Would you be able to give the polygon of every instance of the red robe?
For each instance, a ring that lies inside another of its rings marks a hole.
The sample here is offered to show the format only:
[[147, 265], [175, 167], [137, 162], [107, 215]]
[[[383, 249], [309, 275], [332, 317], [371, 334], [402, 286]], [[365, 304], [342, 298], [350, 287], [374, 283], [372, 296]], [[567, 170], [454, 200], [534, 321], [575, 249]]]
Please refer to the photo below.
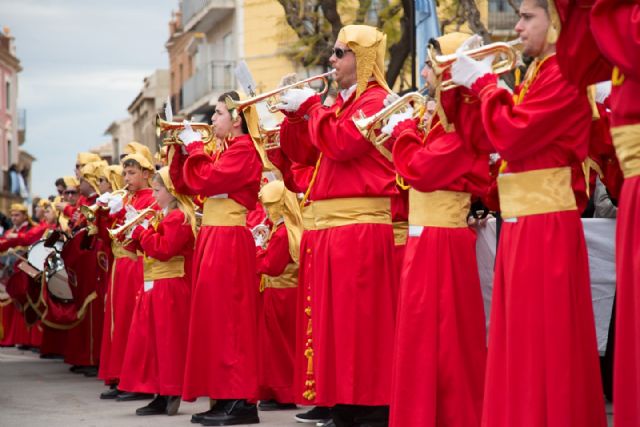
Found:
[[[296, 329], [296, 309], [297, 287], [278, 288], [266, 287], [262, 294], [262, 308], [259, 320], [259, 338], [260, 348], [259, 375], [260, 399], [274, 399], [282, 403], [290, 403], [295, 401], [293, 387]], [[289, 242], [286, 227], [282, 223], [271, 236], [266, 249], [258, 249], [257, 256], [257, 275], [267, 275], [274, 278], [281, 275], [292, 261], [289, 251]]]
[[[326, 406], [341, 404], [372, 405], [388, 405], [390, 400], [392, 350], [395, 322], [394, 299], [396, 284], [393, 231], [390, 224], [359, 223], [313, 231], [313, 244], [305, 248], [308, 263], [313, 256], [313, 266], [308, 272], [303, 265], [301, 274], [310, 274], [310, 298], [313, 350], [313, 378], [315, 382], [315, 398], [303, 402]], [[292, 161], [313, 167], [318, 161], [318, 155], [322, 153], [309, 199], [315, 201], [352, 197], [391, 197], [397, 194], [394, 171], [390, 162], [367, 140], [360, 135], [351, 119], [361, 110], [366, 116], [381, 110], [387, 91], [372, 82], [356, 101], [354, 94], [345, 101], [340, 95], [334, 105], [328, 108], [321, 105], [319, 97], [313, 97], [305, 102], [298, 111], [283, 121], [281, 128], [281, 148]], [[300, 286], [307, 287], [301, 276]]]
[[79, 206], [90, 206], [96, 202], [97, 194], [84, 199], [78, 204], [74, 220], [70, 223], [71, 228], [77, 230], [72, 239], [63, 248], [62, 255], [69, 278], [70, 283], [74, 289], [74, 304], [78, 314], [88, 298], [93, 300], [86, 305], [82, 320], [74, 327], [67, 331], [65, 355], [64, 363], [81, 366], [98, 366], [100, 358], [104, 313], [104, 294], [97, 292], [105, 275], [99, 274], [100, 267], [98, 261], [97, 248], [99, 244], [96, 237], [88, 236], [86, 228], [81, 228], [87, 223], [79, 210]]
[[191, 294], [191, 266], [195, 239], [189, 223], [185, 223], [185, 215], [178, 209], [173, 209], [158, 225], [157, 229], [137, 227], [132, 236], [147, 257], [163, 262], [177, 256], [184, 257], [185, 276], [154, 280], [151, 290], [140, 289], [137, 296], [125, 355], [120, 378], [119, 389], [132, 392], [153, 393], [165, 396], [181, 396], [187, 345], [190, 300]]
[[573, 172], [572, 185], [579, 210], [547, 213], [520, 217], [514, 222], [503, 222], [496, 261], [490, 325], [482, 427], [606, 426], [593, 314], [586, 247], [579, 213], [585, 205], [585, 179], [579, 171], [588, 151], [591, 110], [586, 96], [562, 77], [555, 56], [543, 61], [520, 105], [514, 105], [513, 96], [507, 91], [496, 86], [496, 76], [487, 74], [474, 84], [473, 90], [480, 95], [482, 116], [488, 139], [508, 165], [506, 172], [521, 172], [549, 168], [570, 166]]
[[[640, 233], [637, 228], [640, 221], [640, 175], [625, 178], [619, 199], [617, 217], [616, 256], [617, 289], [616, 310], [616, 330], [614, 356], [614, 371], [613, 392], [615, 396], [614, 421], [616, 427], [628, 427], [640, 425], [640, 311], [640, 255]], [[622, 1], [598, 0], [594, 6], [591, 17], [592, 30], [603, 55], [619, 68], [624, 80], [616, 82], [615, 73], [611, 97], [612, 116], [611, 121], [612, 127], [627, 125], [640, 125], [640, 104], [638, 100], [640, 93], [640, 1]]]
[[[258, 296], [255, 275], [255, 245], [250, 232], [245, 226], [202, 226], [197, 236], [193, 268], [194, 273], [185, 374], [182, 396], [184, 400], [192, 401], [204, 395], [214, 399], [254, 399], [257, 395], [257, 318]], [[182, 166], [182, 180], [193, 192], [207, 197], [224, 194], [249, 210], [255, 209], [263, 165], [248, 134], [229, 140], [228, 149], [215, 159], [204, 152], [204, 144], [196, 142], [188, 146], [189, 155], [176, 154], [173, 161]]]
[[[136, 296], [144, 284], [142, 258], [136, 256], [135, 259], [123, 255], [114, 259], [106, 295], [99, 370], [98, 377], [108, 383], [113, 383], [118, 381], [127, 344]], [[128, 196], [125, 205], [129, 204], [137, 210], [141, 210], [150, 206], [154, 201], [151, 188], [147, 188], [138, 191], [132, 196]], [[132, 244], [124, 249], [136, 254], [136, 246]], [[115, 215], [121, 223], [124, 210]]]
[[[468, 227], [452, 228], [425, 226], [420, 235], [408, 238], [400, 288], [394, 362], [390, 426], [403, 427], [408, 425], [455, 427], [467, 427], [480, 426], [486, 355], [485, 316], [476, 259], [476, 232]], [[423, 144], [424, 133], [417, 131], [414, 121], [406, 120], [394, 128], [393, 159], [398, 172], [415, 190], [426, 193], [441, 190], [469, 193], [477, 197], [484, 195], [489, 184], [489, 153], [479, 154], [470, 141], [464, 141], [458, 132], [446, 133], [440, 123], [436, 122]], [[460, 101], [455, 111], [466, 120], [466, 126], [481, 130], [479, 110]], [[462, 129], [463, 123], [456, 123], [456, 129]]]

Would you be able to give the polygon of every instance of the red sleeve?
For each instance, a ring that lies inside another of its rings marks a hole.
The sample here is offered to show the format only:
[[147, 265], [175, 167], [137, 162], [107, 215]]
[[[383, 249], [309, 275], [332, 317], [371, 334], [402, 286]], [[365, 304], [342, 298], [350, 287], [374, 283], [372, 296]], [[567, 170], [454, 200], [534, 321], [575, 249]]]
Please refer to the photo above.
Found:
[[[372, 149], [372, 143], [361, 135], [350, 116], [336, 114], [335, 110], [322, 106], [319, 101], [310, 103], [309, 99], [301, 108], [301, 113], [308, 117], [309, 133], [314, 136], [311, 140], [312, 144], [330, 159], [337, 161], [348, 161], [360, 157]], [[378, 96], [369, 96], [375, 89], [362, 93], [360, 98], [354, 102], [358, 104], [357, 112], [362, 111], [366, 117], [374, 114], [384, 107], [384, 97]]]
[[287, 232], [285, 225], [280, 225], [270, 238], [266, 250], [258, 251], [257, 258], [257, 270], [258, 274], [265, 274], [272, 277], [276, 277], [282, 274], [289, 263], [292, 262], [289, 251], [289, 245]]
[[[502, 158], [508, 162], [527, 158], [561, 139], [564, 135], [571, 134], [570, 130], [584, 125], [582, 115], [575, 114], [579, 98], [577, 88], [569, 84], [559, 72], [547, 72], [531, 85], [523, 104], [515, 105], [513, 95], [507, 90], [497, 86], [497, 76], [488, 74], [479, 79], [472, 88], [480, 97], [484, 127], [489, 139]], [[588, 102], [585, 93], [584, 102]]]
[[249, 141], [237, 141], [221, 154], [217, 160], [205, 153], [203, 142], [194, 142], [187, 147], [189, 155], [184, 163], [183, 176], [185, 184], [194, 192], [205, 196], [211, 196], [219, 194], [236, 192], [253, 183], [255, 174], [247, 169], [256, 166], [261, 168], [261, 164], [255, 162], [258, 156], [254, 146]]
[[47, 229], [47, 225], [43, 223], [44, 224], [39, 224], [33, 227], [25, 233], [19, 233], [17, 237], [12, 240], [12, 246], [29, 246], [37, 242], [44, 234]]
[[182, 152], [181, 147], [172, 144], [169, 148], [168, 158], [171, 159], [169, 165], [169, 174], [172, 182], [176, 190], [179, 194], [192, 195], [198, 194], [191, 190], [184, 180], [182, 172], [184, 163], [186, 157]]
[[592, 31], [603, 55], [607, 57], [612, 63], [620, 68], [625, 75], [636, 80], [640, 80], [640, 1], [636, 0], [631, 1], [611, 0], [597, 0], [591, 14]]
[[156, 231], [151, 227], [143, 232], [133, 236], [138, 238], [139, 244], [147, 256], [162, 261], [167, 261], [173, 257], [184, 253], [186, 248], [192, 247], [194, 243], [194, 236], [190, 225], [185, 222], [184, 214], [178, 210], [174, 210], [166, 217], [161, 222]]
[[68, 205], [63, 209], [63, 213], [66, 217], [71, 219], [76, 211], [77, 209], [77, 207], [72, 205]]
[[[280, 142], [282, 151], [291, 161], [310, 166], [312, 166], [316, 164], [319, 153], [316, 147], [311, 144], [311, 137], [309, 127], [306, 118], [297, 116], [291, 113], [287, 113], [287, 116], [283, 121], [280, 128]], [[304, 104], [311, 103], [320, 104], [320, 97], [313, 97]]]
[[393, 148], [393, 155], [394, 163], [398, 172], [408, 183], [421, 192], [430, 192], [446, 188], [451, 183], [471, 170], [473, 166], [473, 159], [469, 154], [468, 150], [464, 148], [462, 141], [456, 132], [446, 133], [438, 122], [432, 129], [426, 145], [422, 143], [422, 133], [418, 132], [415, 122], [411, 120], [405, 120], [395, 128], [393, 134], [396, 139]]

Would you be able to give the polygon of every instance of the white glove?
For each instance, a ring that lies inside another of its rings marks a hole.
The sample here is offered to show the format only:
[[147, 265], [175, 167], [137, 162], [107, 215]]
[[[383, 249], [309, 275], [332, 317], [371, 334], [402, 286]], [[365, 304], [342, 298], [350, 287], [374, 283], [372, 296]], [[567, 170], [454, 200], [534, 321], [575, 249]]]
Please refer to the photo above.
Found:
[[144, 219], [140, 225], [138, 226], [140, 226], [146, 230], [147, 230], [150, 224], [148, 219]]
[[111, 193], [109, 192], [105, 192], [96, 199], [97, 202], [104, 205], [108, 205], [108, 204], [111, 199]]
[[199, 132], [194, 131], [191, 126], [190, 122], [186, 120], [183, 121], [184, 130], [181, 131], [178, 136], [181, 141], [182, 141], [184, 145], [188, 145], [194, 142], [203, 140]]
[[457, 54], [460, 54], [466, 51], [475, 49], [480, 47], [483, 45], [483, 41], [482, 37], [476, 34], [464, 41], [456, 51]]
[[280, 97], [280, 101], [275, 107], [280, 110], [283, 110], [289, 112], [296, 112], [304, 102], [315, 95], [316, 95], [316, 91], [308, 87], [304, 87], [299, 89], [294, 88], [287, 91], [282, 95]]
[[381, 132], [387, 135], [391, 135], [395, 127], [400, 123], [408, 119], [412, 119], [414, 110], [409, 106], [408, 108], [401, 112], [393, 114], [389, 119], [384, 127], [382, 127]]
[[453, 82], [459, 85], [469, 88], [481, 77], [492, 72], [492, 65], [495, 55], [490, 55], [479, 61], [474, 60], [465, 54], [460, 54], [457, 59], [453, 64], [451, 68], [451, 73]]
[[602, 104], [610, 96], [612, 87], [612, 81], [606, 81], [602, 82], [596, 84], [596, 91], [595, 98], [596, 102]]
[[386, 97], [383, 103], [384, 106], [386, 107], [390, 105], [399, 99], [400, 97], [399, 95], [393, 92], [390, 92]]
[[138, 214], [138, 212], [132, 205], [129, 205], [125, 206], [125, 222], [128, 222], [135, 218]]
[[107, 203], [109, 210], [112, 215], [118, 212], [123, 209], [124, 205], [123, 198], [124, 200], [124, 196], [118, 195], [114, 195], [116, 196], [110, 196], [109, 200]]

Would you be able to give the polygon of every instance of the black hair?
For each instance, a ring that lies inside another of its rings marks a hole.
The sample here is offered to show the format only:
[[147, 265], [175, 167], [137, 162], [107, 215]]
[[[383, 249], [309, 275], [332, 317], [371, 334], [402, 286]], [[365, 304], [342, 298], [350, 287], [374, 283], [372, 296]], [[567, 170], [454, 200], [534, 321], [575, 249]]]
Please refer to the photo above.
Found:
[[[236, 101], [240, 101], [240, 97], [239, 94], [235, 91], [230, 91], [224, 93], [218, 97], [218, 102], [220, 102], [225, 103], [227, 98], [228, 97]], [[249, 134], [249, 132], [246, 120], [244, 115], [243, 113], [241, 114], [242, 122], [241, 127], [244, 134]]]
[[133, 159], [127, 159], [127, 160], [123, 162], [123, 168], [130, 167], [136, 167], [141, 170], [143, 169], [139, 162], [137, 160]]
[[65, 184], [64, 178], [58, 178], [57, 180], [56, 178], [55, 185], [56, 187], [61, 186], [65, 188], [66, 188], [66, 182]]

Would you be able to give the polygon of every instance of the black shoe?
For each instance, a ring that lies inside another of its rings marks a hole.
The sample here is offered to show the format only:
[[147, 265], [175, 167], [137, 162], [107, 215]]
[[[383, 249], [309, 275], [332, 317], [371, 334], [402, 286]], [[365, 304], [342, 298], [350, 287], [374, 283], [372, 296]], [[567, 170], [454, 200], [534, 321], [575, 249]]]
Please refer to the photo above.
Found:
[[316, 427], [336, 427], [336, 425], [334, 421], [332, 420], [331, 420], [324, 422], [316, 423]]
[[226, 404], [225, 411], [210, 415], [205, 416], [201, 424], [204, 426], [220, 426], [237, 425], [256, 424], [260, 422], [256, 405], [250, 404], [243, 400], [233, 400]]
[[163, 415], [166, 413], [167, 401], [167, 397], [159, 395], [154, 399], [147, 405], [143, 407], [136, 409], [136, 415], [140, 416], [155, 415]]
[[87, 377], [92, 378], [97, 377], [98, 371], [98, 367], [96, 366], [89, 366], [91, 367], [87, 367], [83, 372], [84, 376]]
[[279, 403], [277, 400], [274, 399], [270, 400], [260, 401], [257, 408], [261, 411], [269, 411], [286, 410], [290, 410], [297, 409], [297, 405], [293, 403]]
[[170, 416], [177, 414], [180, 404], [181, 400], [181, 396], [168, 396], [167, 398], [166, 409], [166, 414]]
[[331, 420], [331, 413], [330, 409], [326, 407], [316, 406], [310, 410], [305, 413], [297, 414], [295, 415], [294, 419], [299, 422], [304, 423], [322, 423]]
[[116, 399], [116, 401], [120, 402], [127, 401], [131, 401], [146, 400], [151, 399], [155, 396], [153, 394], [139, 393], [125, 392], [121, 392], [121, 393]]
[[219, 413], [223, 413], [225, 409], [226, 405], [229, 401], [227, 400], [223, 400], [219, 399], [208, 411], [197, 413], [192, 415], [191, 419], [191, 423], [195, 424], [203, 422], [205, 416], [213, 415]]
[[114, 386], [112, 386], [109, 390], [105, 391], [100, 394], [100, 399], [106, 400], [109, 399], [115, 399], [122, 393]]

